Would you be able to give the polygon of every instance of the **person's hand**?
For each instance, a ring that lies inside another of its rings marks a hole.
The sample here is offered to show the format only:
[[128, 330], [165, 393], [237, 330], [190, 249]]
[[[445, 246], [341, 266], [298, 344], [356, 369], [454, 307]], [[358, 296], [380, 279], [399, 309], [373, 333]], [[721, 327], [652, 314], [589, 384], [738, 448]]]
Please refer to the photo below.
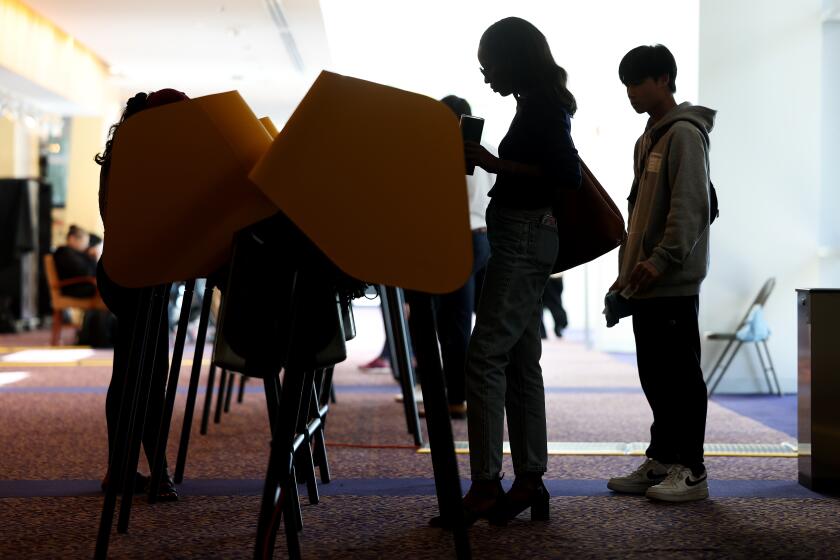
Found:
[[88, 257], [97, 262], [101, 257], [102, 253], [102, 245], [101, 243], [89, 248], [85, 251]]
[[642, 261], [637, 264], [631, 273], [628, 283], [636, 291], [643, 291], [658, 280], [661, 274], [649, 261]]
[[467, 141], [464, 145], [465, 147], [465, 155], [466, 163], [480, 167], [491, 173], [495, 173], [499, 159], [480, 144], [476, 142]]

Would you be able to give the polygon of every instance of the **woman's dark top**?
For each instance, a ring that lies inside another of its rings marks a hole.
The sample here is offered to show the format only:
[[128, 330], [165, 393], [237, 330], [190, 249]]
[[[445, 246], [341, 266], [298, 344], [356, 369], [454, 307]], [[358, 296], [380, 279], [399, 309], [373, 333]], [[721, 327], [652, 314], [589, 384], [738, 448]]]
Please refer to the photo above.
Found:
[[548, 95], [535, 94], [517, 101], [517, 110], [508, 132], [499, 146], [499, 155], [501, 159], [537, 166], [543, 171], [543, 177], [536, 177], [499, 173], [495, 184], [489, 193], [495, 203], [513, 209], [534, 209], [550, 207], [557, 200], [560, 189], [577, 189], [582, 181], [578, 157], [570, 132], [570, 115], [560, 101]]

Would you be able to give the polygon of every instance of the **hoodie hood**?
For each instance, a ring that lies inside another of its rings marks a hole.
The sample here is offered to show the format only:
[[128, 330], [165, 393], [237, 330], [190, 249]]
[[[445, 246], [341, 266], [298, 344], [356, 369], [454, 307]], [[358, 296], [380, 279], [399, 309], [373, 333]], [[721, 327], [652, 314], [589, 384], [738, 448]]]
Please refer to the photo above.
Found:
[[650, 127], [653, 138], [658, 138], [674, 124], [679, 121], [687, 121], [695, 125], [705, 136], [707, 141], [710, 133], [713, 129], [716, 111], [703, 106], [693, 105], [688, 102], [683, 102], [675, 107], [670, 111], [659, 121]]

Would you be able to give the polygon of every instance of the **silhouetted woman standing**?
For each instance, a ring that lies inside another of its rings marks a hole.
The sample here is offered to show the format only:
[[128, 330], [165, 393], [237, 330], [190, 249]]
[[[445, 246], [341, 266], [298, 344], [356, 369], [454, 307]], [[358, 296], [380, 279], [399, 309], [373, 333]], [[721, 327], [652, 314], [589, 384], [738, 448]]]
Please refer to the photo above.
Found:
[[[97, 270], [97, 285], [105, 304], [117, 318], [117, 333], [115, 342], [112, 375], [106, 398], [106, 417], [108, 432], [109, 460], [113, 452], [123, 390], [129, 381], [129, 357], [136, 318], [141, 311], [141, 289], [127, 288], [117, 284], [109, 277], [100, 258]], [[165, 385], [168, 369], [168, 324], [163, 324], [159, 330], [151, 335], [146, 363], [151, 363], [151, 356], [157, 352], [155, 363], [157, 384], [151, 388], [142, 441], [150, 468], [152, 468], [160, 421], [163, 411]], [[108, 197], [112, 147], [117, 138], [118, 130], [125, 120], [146, 109], [188, 99], [184, 93], [169, 88], [147, 94], [140, 92], [128, 100], [120, 121], [111, 127], [104, 151], [95, 157], [95, 161], [101, 166], [99, 198], [100, 214], [104, 224]], [[179, 498], [173, 482], [167, 471], [157, 495], [159, 501], [174, 501]], [[149, 480], [137, 472], [134, 483], [136, 492], [144, 492]], [[111, 472], [107, 472], [102, 484], [103, 491], [112, 481]]]
[[[542, 295], [560, 247], [552, 207], [562, 189], [578, 189], [581, 179], [579, 160], [570, 133], [570, 118], [576, 110], [576, 101], [566, 87], [566, 71], [555, 63], [544, 35], [528, 21], [511, 17], [497, 22], [487, 29], [480, 40], [478, 57], [485, 80], [498, 95], [515, 97], [518, 110], [500, 146], [498, 159], [474, 142], [466, 145], [467, 160], [497, 175], [486, 217], [491, 252], [466, 366], [470, 459], [472, 484], [463, 502], [468, 523], [485, 516], [495, 523], [503, 523], [530, 507], [532, 519], [548, 519], [548, 494], [541, 480], [547, 468], [547, 443], [544, 388], [540, 364]], [[515, 477], [512, 489], [505, 496], [500, 482], [505, 410], [508, 418], [508, 427]]]

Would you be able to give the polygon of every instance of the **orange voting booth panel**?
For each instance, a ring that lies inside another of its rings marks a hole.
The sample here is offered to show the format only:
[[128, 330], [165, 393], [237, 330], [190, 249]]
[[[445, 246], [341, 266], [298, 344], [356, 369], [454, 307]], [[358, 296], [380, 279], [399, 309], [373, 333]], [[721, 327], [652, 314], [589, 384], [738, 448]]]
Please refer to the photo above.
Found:
[[364, 281], [438, 293], [450, 292], [464, 284], [472, 268], [472, 251], [462, 141], [456, 118], [448, 107], [428, 97], [323, 71], [250, 176], [254, 183], [346, 273]]
[[259, 120], [262, 124], [273, 140], [280, 133], [269, 117], [265, 117], [261, 117]]
[[228, 260], [235, 231], [276, 213], [276, 208], [248, 179], [249, 172], [270, 146], [272, 137], [237, 92], [228, 92], [170, 104], [138, 113], [121, 125], [114, 143], [105, 220], [106, 232], [105, 268], [116, 282], [127, 287], [140, 287], [207, 276]]

